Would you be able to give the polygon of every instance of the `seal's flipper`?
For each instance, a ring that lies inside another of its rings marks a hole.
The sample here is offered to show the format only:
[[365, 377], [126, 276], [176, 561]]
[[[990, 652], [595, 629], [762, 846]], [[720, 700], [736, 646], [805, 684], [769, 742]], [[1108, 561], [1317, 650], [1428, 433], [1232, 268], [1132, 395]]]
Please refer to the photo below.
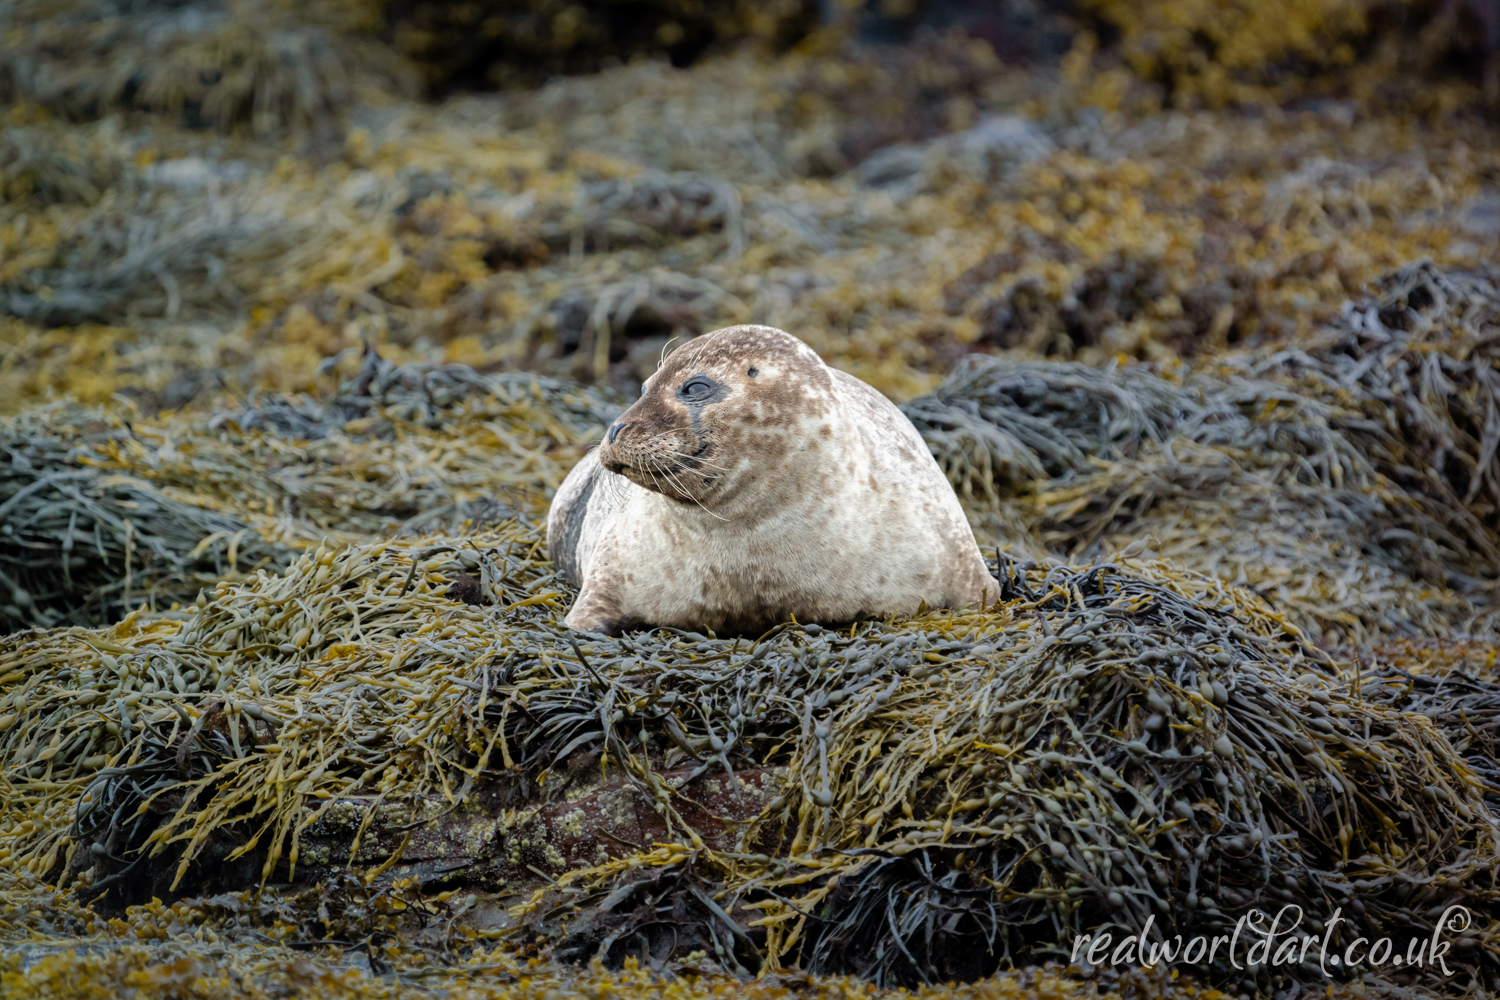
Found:
[[619, 618], [619, 608], [612, 602], [600, 598], [596, 592], [584, 589], [563, 621], [566, 626], [577, 631], [600, 633], [607, 635], [618, 635], [621, 630]]

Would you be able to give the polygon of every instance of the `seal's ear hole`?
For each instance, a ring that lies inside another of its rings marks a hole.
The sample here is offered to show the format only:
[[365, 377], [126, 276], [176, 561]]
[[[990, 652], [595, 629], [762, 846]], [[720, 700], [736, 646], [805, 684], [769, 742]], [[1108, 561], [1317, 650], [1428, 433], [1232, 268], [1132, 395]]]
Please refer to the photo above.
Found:
[[753, 378], [758, 375], [758, 369], [753, 367], [747, 370], [749, 377]]

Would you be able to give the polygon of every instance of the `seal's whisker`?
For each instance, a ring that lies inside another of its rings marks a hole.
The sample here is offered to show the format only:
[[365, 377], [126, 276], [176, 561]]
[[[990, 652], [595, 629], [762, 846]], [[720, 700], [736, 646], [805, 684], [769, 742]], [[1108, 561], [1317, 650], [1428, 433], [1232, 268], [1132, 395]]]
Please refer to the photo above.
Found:
[[688, 452], [681, 448], [675, 448], [666, 456], [670, 459], [674, 459], [683, 464], [690, 463], [707, 467], [724, 468], [719, 463], [704, 456], [704, 452], [708, 450], [708, 445], [704, 445], [695, 452]]
[[647, 471], [651, 478], [656, 491], [665, 496], [671, 496], [662, 487], [660, 482], [657, 478], [657, 474], [659, 473], [670, 482], [680, 498], [692, 499], [681, 486], [681, 484], [674, 481], [670, 478], [670, 474], [663, 469], [648, 469]]
[[721, 464], [697, 457], [693, 455], [678, 451], [668, 457], [677, 460], [678, 466], [686, 468], [691, 464], [693, 471], [703, 468], [724, 472], [731, 471], [728, 467]]
[[663, 346], [659, 357], [658, 366], [658, 371], [664, 362], [666, 356], [672, 342], [686, 334], [678, 334], [670, 338]]
[[624, 477], [616, 473], [609, 473], [603, 480], [604, 497], [614, 506], [622, 505], [627, 501], [628, 491], [626, 485], [629, 481]]
[[716, 518], [727, 522], [729, 519], [724, 517], [709, 509], [696, 497], [689, 493], [677, 479], [669, 472], [663, 470], [663, 474], [674, 484], [682, 495], [692, 500], [703, 510], [707, 513]]
[[661, 491], [659, 482], [656, 477], [655, 471], [648, 466], [645, 470], [652, 482], [653, 487], [657, 492]]
[[689, 338], [688, 342], [678, 349], [679, 352], [690, 349], [695, 342], [700, 346], [695, 354], [688, 355], [679, 360], [674, 352], [674, 360], [689, 364], [705, 351], [708, 347], [709, 337], [699, 337], [697, 338]]

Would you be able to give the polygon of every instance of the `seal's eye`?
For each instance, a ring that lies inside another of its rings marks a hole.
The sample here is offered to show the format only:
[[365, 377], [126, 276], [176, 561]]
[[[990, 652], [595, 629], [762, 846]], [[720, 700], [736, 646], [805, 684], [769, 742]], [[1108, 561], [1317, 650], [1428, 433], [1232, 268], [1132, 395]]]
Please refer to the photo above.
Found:
[[754, 378], [758, 375], [758, 368], [751, 367], [748, 371], [749, 377]]
[[703, 402], [710, 401], [718, 388], [717, 384], [711, 379], [705, 376], [695, 376], [682, 385], [678, 392], [679, 396], [686, 402]]

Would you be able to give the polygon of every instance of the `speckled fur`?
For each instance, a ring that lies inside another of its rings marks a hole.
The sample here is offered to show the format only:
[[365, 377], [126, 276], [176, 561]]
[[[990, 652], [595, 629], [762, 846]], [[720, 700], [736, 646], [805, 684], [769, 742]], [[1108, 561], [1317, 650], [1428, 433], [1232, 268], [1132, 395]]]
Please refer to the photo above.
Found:
[[[914, 427], [894, 405], [862, 381], [828, 367], [800, 339], [766, 326], [736, 326], [701, 337], [671, 354], [619, 421], [619, 433], [586, 456], [563, 482], [548, 516], [551, 556], [581, 591], [565, 622], [575, 629], [600, 633], [650, 625], [751, 632], [788, 619], [831, 623], [928, 607], [967, 607], [999, 596], [954, 493]], [[677, 395], [684, 382], [702, 373], [728, 389], [718, 401], [694, 408]]]

